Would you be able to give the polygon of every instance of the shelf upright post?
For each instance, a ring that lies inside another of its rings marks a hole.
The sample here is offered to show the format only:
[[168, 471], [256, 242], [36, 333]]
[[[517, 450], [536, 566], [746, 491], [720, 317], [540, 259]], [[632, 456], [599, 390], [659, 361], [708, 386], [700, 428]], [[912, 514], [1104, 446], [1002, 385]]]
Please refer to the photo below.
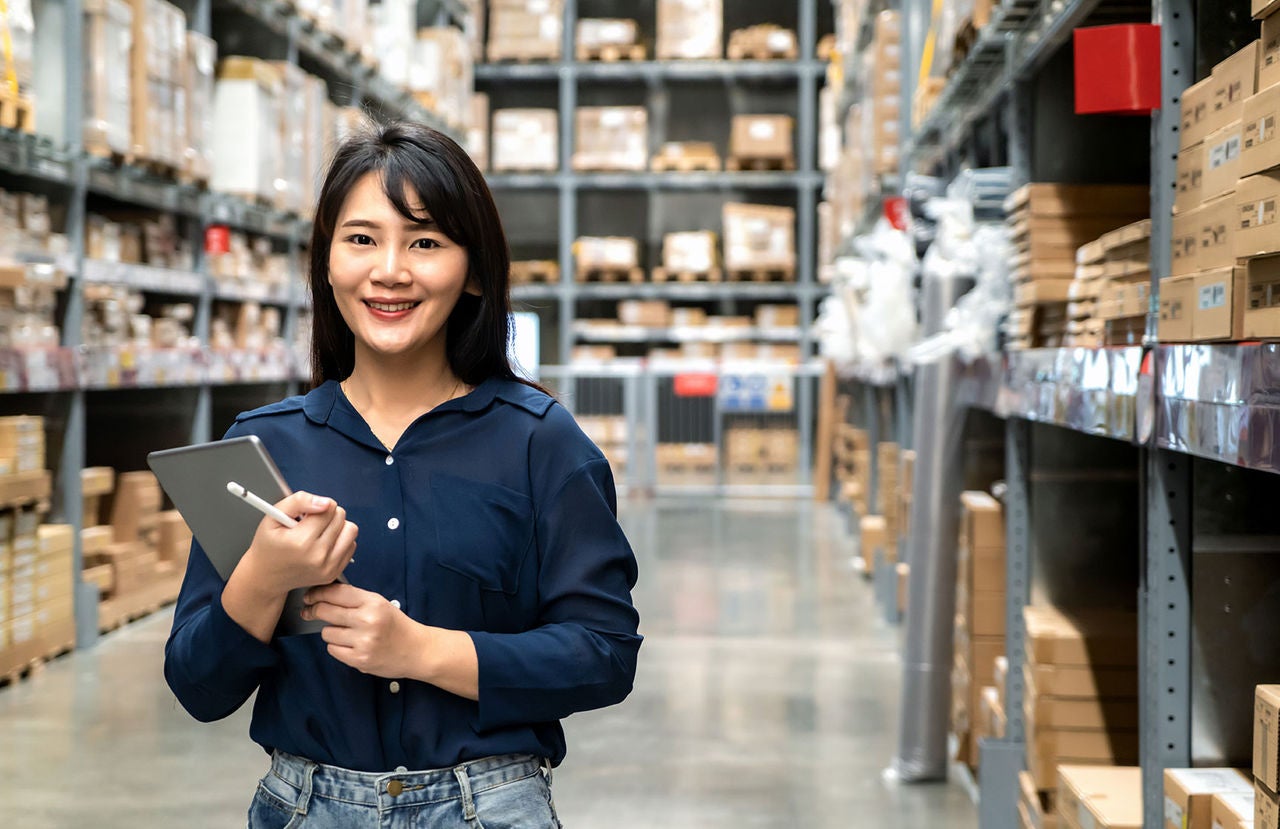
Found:
[[878, 497], [879, 475], [879, 444], [881, 440], [880, 407], [878, 403], [879, 389], [872, 383], [861, 381], [859, 383], [869, 446], [869, 478], [866, 502], [869, 514], [875, 512]]
[[[65, 82], [62, 114], [65, 143], [70, 156], [73, 184], [68, 199], [65, 232], [69, 238], [77, 272], [67, 287], [67, 305], [62, 327], [61, 342], [64, 347], [81, 346], [84, 308], [84, 236], [88, 190], [88, 166], [83, 150], [82, 129], [84, 114], [84, 61], [83, 4], [77, 0], [65, 0], [61, 5], [62, 60]], [[80, 532], [83, 526], [81, 471], [86, 466], [86, 394], [82, 387], [69, 391], [60, 462], [55, 474], [54, 509], [73, 530], [73, 571], [75, 575], [74, 604], [77, 648], [91, 648], [98, 640], [98, 587], [82, 582], [83, 561]]]
[[1139, 600], [1139, 758], [1143, 777], [1144, 829], [1158, 829], [1163, 826], [1163, 769], [1190, 766], [1191, 722], [1191, 570], [1193, 474], [1191, 456], [1150, 447], [1144, 450], [1146, 505], [1145, 558]]
[[[559, 248], [558, 255], [561, 273], [560, 298], [560, 358], [563, 365], [570, 366], [574, 337], [574, 321], [576, 317], [576, 283], [572, 245], [578, 234], [577, 221], [577, 179], [572, 168], [578, 75], [572, 61], [574, 54], [574, 39], [577, 17], [577, 0], [564, 0], [561, 58], [559, 65]], [[565, 375], [561, 400], [572, 412], [576, 407], [576, 378], [571, 372]]]
[[[799, 173], [796, 178], [797, 206], [797, 298], [800, 317], [804, 324], [801, 331], [801, 362], [807, 362], [813, 349], [812, 327], [806, 323], [815, 318], [816, 253], [815, 238], [816, 195], [817, 85], [815, 74], [806, 69], [815, 61], [817, 22], [817, 0], [800, 0], [797, 34], [801, 64], [806, 70], [800, 71], [798, 80], [797, 169]], [[797, 376], [797, 407], [798, 439], [800, 448], [799, 481], [810, 481], [814, 434], [814, 383], [805, 377]]]
[[981, 753], [979, 824], [984, 829], [1002, 829], [1016, 824], [1019, 789], [1017, 775], [1025, 769], [1026, 745], [1023, 705], [1024, 692], [1023, 667], [1026, 661], [1025, 627], [1022, 610], [1030, 599], [1031, 572], [1030, 505], [1029, 480], [1031, 444], [1029, 421], [1011, 416], [1006, 422], [1006, 490], [1004, 501], [1006, 524], [1006, 656], [1008, 663], [1005, 694], [1007, 715], [1007, 724], [1004, 738], [999, 740], [987, 739], [982, 742]]

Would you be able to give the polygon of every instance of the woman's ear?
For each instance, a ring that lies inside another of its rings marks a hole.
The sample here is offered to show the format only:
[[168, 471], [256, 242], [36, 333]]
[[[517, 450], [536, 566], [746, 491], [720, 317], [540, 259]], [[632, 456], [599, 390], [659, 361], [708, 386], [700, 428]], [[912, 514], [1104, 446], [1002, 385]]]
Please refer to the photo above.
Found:
[[464, 287], [464, 292], [473, 296], [480, 297], [483, 295], [478, 281], [473, 274], [469, 273], [467, 281]]

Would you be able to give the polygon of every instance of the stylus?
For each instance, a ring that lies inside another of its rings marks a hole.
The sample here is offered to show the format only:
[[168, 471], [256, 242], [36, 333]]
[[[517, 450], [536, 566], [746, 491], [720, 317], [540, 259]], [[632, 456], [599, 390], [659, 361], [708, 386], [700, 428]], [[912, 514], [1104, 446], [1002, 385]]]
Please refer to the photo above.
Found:
[[231, 494], [241, 499], [248, 504], [286, 527], [292, 528], [297, 526], [297, 521], [236, 482], [228, 482], [226, 488]]

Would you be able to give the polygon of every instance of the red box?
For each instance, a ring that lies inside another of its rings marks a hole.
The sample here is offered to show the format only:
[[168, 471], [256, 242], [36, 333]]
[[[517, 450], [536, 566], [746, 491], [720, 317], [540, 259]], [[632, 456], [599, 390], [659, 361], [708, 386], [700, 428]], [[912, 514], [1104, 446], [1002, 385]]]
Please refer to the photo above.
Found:
[[1161, 31], [1157, 24], [1125, 24], [1075, 29], [1074, 35], [1075, 65], [1075, 113], [1080, 114], [1126, 114], [1146, 116], [1161, 106]]

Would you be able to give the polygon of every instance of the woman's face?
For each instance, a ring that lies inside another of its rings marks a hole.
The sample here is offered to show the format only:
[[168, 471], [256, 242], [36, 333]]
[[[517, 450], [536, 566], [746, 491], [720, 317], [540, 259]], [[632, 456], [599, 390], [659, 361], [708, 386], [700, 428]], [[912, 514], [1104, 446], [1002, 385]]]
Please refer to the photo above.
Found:
[[[358, 353], [362, 347], [376, 356], [402, 356], [444, 350], [446, 323], [464, 289], [478, 295], [476, 287], [467, 285], [468, 251], [447, 237], [432, 220], [419, 225], [404, 218], [385, 195], [380, 174], [370, 172], [356, 183], [339, 211], [329, 256], [329, 279], [339, 311], [356, 338]], [[407, 200], [414, 213], [420, 213], [417, 195], [407, 191]]]

